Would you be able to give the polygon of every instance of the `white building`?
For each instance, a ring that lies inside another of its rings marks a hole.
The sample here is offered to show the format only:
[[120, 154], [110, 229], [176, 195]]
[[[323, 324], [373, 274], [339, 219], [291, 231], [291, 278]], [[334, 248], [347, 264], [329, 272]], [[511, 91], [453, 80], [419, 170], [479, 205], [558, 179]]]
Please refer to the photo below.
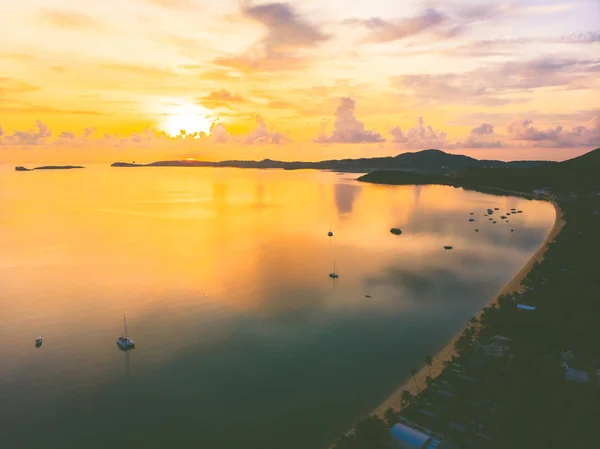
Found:
[[429, 449], [440, 448], [441, 442], [434, 438], [428, 435], [401, 423], [394, 425], [390, 431], [392, 438], [392, 449]]

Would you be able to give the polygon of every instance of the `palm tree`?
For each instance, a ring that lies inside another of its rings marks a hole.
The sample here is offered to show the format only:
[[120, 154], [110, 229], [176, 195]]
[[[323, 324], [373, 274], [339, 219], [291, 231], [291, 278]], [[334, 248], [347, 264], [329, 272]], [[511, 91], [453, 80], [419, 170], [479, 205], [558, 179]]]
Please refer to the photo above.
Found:
[[430, 355], [426, 355], [424, 359], [424, 361], [428, 368], [430, 377], [432, 376], [431, 371], [431, 367], [433, 363], [433, 357]]
[[401, 395], [401, 404], [405, 407], [410, 404], [411, 404], [414, 398], [414, 397], [408, 390], [404, 390]]
[[413, 367], [411, 370], [411, 373], [414, 381], [417, 388], [418, 393], [420, 394], [420, 390], [417, 382], [415, 377], [418, 372], [418, 370], [417, 369]]
[[390, 429], [398, 422], [398, 417], [397, 413], [393, 408], [389, 407], [384, 413], [384, 417], [386, 424], [387, 428]]
[[478, 322], [478, 318], [476, 316], [472, 316], [469, 320], [469, 322], [473, 325], [477, 324]]
[[433, 378], [432, 380], [431, 376], [427, 376], [425, 380], [426, 383], [428, 387], [433, 383]]

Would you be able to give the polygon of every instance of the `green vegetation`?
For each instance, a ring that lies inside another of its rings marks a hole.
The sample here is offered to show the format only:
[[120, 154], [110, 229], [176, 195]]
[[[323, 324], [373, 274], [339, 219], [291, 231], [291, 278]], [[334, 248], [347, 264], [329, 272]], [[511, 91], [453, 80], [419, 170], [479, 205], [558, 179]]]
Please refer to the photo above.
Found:
[[[529, 168], [468, 169], [442, 183], [476, 189], [491, 188], [528, 193], [535, 189], [546, 188], [563, 212], [566, 223], [553, 243], [549, 244], [542, 262], [535, 265], [523, 282], [524, 292], [501, 296], [497, 303], [484, 308], [479, 318], [473, 316], [455, 346], [458, 356], [445, 363], [442, 375], [427, 381], [428, 387], [416, 397], [405, 391], [402, 396], [402, 411], [387, 410], [383, 419], [371, 416], [357, 423], [352, 432], [335, 443], [334, 449], [390, 448], [389, 428], [399, 421], [422, 426], [444, 436], [460, 448], [598, 448], [597, 424], [600, 413], [600, 286], [597, 258], [600, 251], [600, 149], [573, 160]], [[398, 172], [375, 172], [361, 179], [370, 182], [394, 181], [398, 185], [416, 175]], [[584, 372], [589, 380], [582, 383], [566, 380], [567, 367]], [[517, 303], [535, 306], [535, 311], [518, 310]], [[438, 175], [418, 175], [431, 180], [439, 179]], [[423, 361], [429, 366], [432, 359], [428, 355]]]

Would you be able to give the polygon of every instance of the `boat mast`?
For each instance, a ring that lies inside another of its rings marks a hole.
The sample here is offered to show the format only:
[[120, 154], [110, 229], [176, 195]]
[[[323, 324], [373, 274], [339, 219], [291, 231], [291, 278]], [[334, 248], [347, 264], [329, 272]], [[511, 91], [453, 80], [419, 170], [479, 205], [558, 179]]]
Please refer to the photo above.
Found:
[[335, 264], [335, 259], [334, 262], [334, 268], [333, 273], [335, 274], [336, 273]]
[[124, 313], [124, 336], [127, 336], [126, 319], [126, 316]]

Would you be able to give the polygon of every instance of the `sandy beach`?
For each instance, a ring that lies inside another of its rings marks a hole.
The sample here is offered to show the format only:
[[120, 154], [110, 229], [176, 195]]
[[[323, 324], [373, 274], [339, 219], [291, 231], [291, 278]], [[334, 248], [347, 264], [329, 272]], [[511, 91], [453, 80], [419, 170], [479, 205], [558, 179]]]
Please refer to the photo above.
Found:
[[[548, 244], [553, 241], [560, 231], [565, 223], [562, 211], [555, 202], [551, 202], [555, 209], [556, 214], [554, 225], [544, 241], [526, 264], [513, 278], [492, 300], [489, 304], [497, 302], [499, 296], [519, 291], [523, 288], [521, 283], [528, 274], [536, 262], [540, 262], [542, 260]], [[379, 405], [373, 413], [382, 416], [385, 411], [390, 407], [396, 410], [401, 410], [401, 396], [403, 391], [408, 390], [411, 394], [416, 395], [418, 391], [412, 376], [408, 375], [400, 387], [395, 390], [388, 398]], [[466, 323], [464, 328], [437, 354], [433, 358], [433, 365], [430, 367], [432, 379], [437, 376], [443, 371], [443, 362], [451, 359], [456, 353], [454, 346], [455, 343], [469, 323]], [[419, 388], [422, 391], [427, 388], [425, 380], [429, 373], [429, 369], [425, 364], [418, 372], [415, 377]], [[427, 354], [423, 354], [423, 359], [426, 355]]]

